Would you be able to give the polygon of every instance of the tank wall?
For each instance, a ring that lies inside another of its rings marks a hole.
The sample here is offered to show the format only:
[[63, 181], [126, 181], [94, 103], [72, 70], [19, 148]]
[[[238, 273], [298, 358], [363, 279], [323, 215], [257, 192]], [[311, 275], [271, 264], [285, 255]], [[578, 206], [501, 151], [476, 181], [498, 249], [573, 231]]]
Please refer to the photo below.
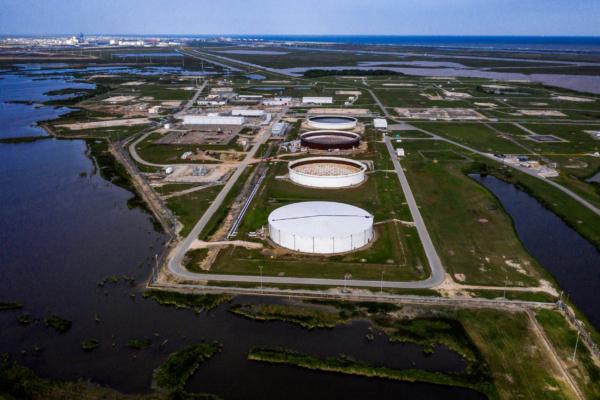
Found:
[[347, 236], [333, 237], [321, 237], [317, 236], [313, 237], [301, 236], [295, 235], [290, 232], [286, 232], [276, 228], [269, 224], [269, 235], [272, 241], [281, 246], [292, 250], [306, 253], [321, 254], [330, 254], [348, 252], [364, 246], [372, 240], [373, 236], [373, 227]]
[[308, 121], [308, 125], [313, 128], [317, 129], [344, 130], [353, 129], [357, 126], [357, 122], [353, 120], [348, 120], [347, 122], [331, 123], [320, 122], [309, 119]]
[[297, 173], [295, 170], [291, 169], [289, 173], [290, 179], [294, 182], [301, 185], [320, 188], [342, 188], [357, 185], [363, 182], [365, 178], [365, 173], [362, 171], [351, 175], [341, 176], [316, 176], [314, 175], [308, 176], [304, 174]]

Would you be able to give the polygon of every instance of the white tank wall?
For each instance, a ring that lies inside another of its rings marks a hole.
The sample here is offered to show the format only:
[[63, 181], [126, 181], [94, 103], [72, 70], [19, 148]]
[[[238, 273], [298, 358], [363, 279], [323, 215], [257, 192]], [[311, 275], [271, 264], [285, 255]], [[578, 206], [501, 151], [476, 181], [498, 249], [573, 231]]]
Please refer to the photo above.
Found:
[[363, 182], [365, 178], [364, 172], [359, 172], [351, 175], [339, 176], [319, 176], [303, 174], [291, 169], [289, 173], [289, 176], [292, 181], [300, 185], [319, 188], [343, 188], [357, 185]]
[[357, 120], [348, 120], [347, 122], [333, 123], [327, 123], [315, 121], [309, 118], [308, 121], [308, 125], [313, 128], [317, 129], [338, 130], [345, 130], [354, 129], [357, 124]]
[[[365, 179], [366, 166], [362, 163], [356, 162], [357, 167], [361, 168], [361, 170], [352, 174], [336, 176], [327, 176], [311, 175], [299, 172], [292, 168], [297, 164], [294, 162], [289, 163], [289, 177], [292, 182], [300, 185], [318, 188], [341, 188], [353, 186], [361, 184]], [[335, 161], [337, 158], [318, 157], [313, 158], [307, 158], [298, 160], [298, 162], [305, 162], [311, 160], [315, 160], [315, 162], [319, 162]]]
[[343, 237], [298, 236], [290, 232], [286, 232], [276, 228], [271, 224], [269, 224], [269, 234], [272, 241], [281, 246], [292, 250], [306, 253], [329, 254], [348, 252], [362, 247], [368, 244], [373, 238], [373, 228], [359, 231]]

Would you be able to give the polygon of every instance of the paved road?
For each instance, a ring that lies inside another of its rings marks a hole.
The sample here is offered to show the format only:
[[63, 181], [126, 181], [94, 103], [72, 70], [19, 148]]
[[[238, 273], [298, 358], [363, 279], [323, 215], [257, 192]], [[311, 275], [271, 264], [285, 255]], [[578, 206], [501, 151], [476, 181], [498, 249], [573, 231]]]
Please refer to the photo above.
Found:
[[[190, 273], [181, 264], [187, 251], [200, 234], [212, 217], [222, 204], [232, 188], [254, 157], [260, 145], [266, 142], [270, 135], [271, 126], [281, 118], [286, 113], [285, 109], [275, 117], [269, 125], [265, 126], [259, 134], [255, 143], [235, 171], [206, 211], [198, 221], [187, 237], [183, 239], [171, 253], [168, 263], [169, 270], [176, 276], [187, 279], [203, 280], [208, 280], [208, 277], [202, 274]], [[221, 279], [212, 279], [216, 281]]]
[[433, 287], [442, 283], [445, 278], [445, 271], [440, 259], [423, 220], [402, 166], [397, 158], [389, 136], [386, 136], [384, 140], [399, 180], [406, 200], [410, 210], [428, 261], [431, 271], [431, 276], [427, 280], [419, 282], [425, 287]]

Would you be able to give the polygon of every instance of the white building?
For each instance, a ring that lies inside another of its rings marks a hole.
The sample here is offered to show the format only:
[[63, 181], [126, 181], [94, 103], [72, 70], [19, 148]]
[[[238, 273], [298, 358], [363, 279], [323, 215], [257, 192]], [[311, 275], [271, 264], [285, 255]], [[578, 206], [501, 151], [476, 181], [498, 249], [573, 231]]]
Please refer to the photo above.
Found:
[[283, 136], [286, 132], [288, 128], [288, 124], [284, 122], [278, 122], [274, 124], [273, 125], [271, 131], [272, 135], [275, 136]]
[[282, 106], [290, 104], [292, 102], [292, 98], [290, 97], [275, 97], [270, 99], [266, 99], [262, 101], [262, 104], [268, 106]]
[[367, 245], [373, 238], [373, 215], [362, 209], [348, 204], [333, 202], [314, 201], [295, 203], [281, 207], [273, 211], [268, 218], [270, 239], [278, 245], [299, 252], [322, 254], [329, 254], [349, 252]]
[[149, 114], [158, 114], [160, 112], [161, 108], [161, 107], [157, 105], [157, 106], [150, 107], [148, 110]]
[[231, 115], [234, 116], [256, 117], [261, 117], [265, 115], [265, 111], [263, 110], [249, 109], [232, 109], [231, 111]]
[[387, 130], [388, 126], [387, 120], [384, 118], [376, 118], [373, 120], [373, 124], [376, 129], [378, 129]]
[[405, 155], [405, 150], [402, 148], [398, 148], [397, 147], [396, 152], [397, 157], [404, 157]]
[[263, 97], [263, 95], [255, 95], [243, 94], [239, 94], [238, 97], [239, 99], [252, 100], [261, 100]]
[[183, 118], [183, 124], [186, 125], [243, 125], [245, 121], [245, 118], [241, 116], [220, 116], [198, 115], [184, 115]]
[[333, 104], [333, 98], [331, 97], [303, 97], [302, 99], [302, 103], [307, 104]]

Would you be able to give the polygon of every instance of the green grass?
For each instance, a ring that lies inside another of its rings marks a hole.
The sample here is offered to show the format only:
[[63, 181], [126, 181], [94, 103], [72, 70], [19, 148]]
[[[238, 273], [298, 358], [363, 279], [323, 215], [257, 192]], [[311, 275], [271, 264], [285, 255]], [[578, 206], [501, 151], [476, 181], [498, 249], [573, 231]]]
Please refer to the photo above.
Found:
[[95, 339], [90, 339], [82, 341], [81, 346], [83, 351], [88, 352], [89, 352], [95, 349], [99, 346], [99, 342]]
[[193, 227], [208, 208], [214, 199], [222, 189], [222, 186], [213, 186], [205, 189], [180, 196], [173, 197], [165, 201], [166, 206], [174, 212], [182, 226], [182, 230], [178, 233], [182, 236], [186, 236], [191, 231]]
[[207, 240], [219, 227], [229, 212], [232, 206], [234, 201], [254, 170], [254, 166], [250, 165], [244, 170], [227, 195], [219, 208], [213, 215], [199, 235], [199, 240]]
[[134, 350], [142, 350], [147, 348], [151, 346], [152, 343], [150, 339], [146, 338], [144, 339], [130, 339], [127, 343], [127, 347]]
[[136, 94], [140, 96], [145, 96], [152, 97], [156, 100], [162, 101], [167, 100], [188, 100], [192, 98], [195, 92], [196, 91], [190, 90], [186, 90], [179, 88], [173, 87], [173, 85], [160, 85], [154, 84], [148, 85], [149, 84], [136, 87]]
[[0, 311], [5, 310], [11, 310], [20, 309], [23, 307], [21, 303], [13, 302], [0, 302]]
[[[463, 274], [465, 284], [498, 285], [508, 277], [508, 284], [518, 286], [535, 285], [543, 272], [536, 261], [525, 250], [518, 238], [510, 218], [504, 211], [496, 198], [464, 173], [465, 163], [424, 161], [417, 152], [423, 147], [432, 147], [449, 148], [447, 143], [406, 143], [405, 147], [409, 153], [407, 159], [403, 162], [414, 194], [433, 241], [445, 267], [456, 279], [461, 280]], [[523, 274], [514, 267], [510, 266], [507, 261], [520, 264], [527, 274]]]
[[258, 347], [252, 349], [248, 356], [248, 360], [277, 364], [290, 365], [310, 370], [339, 373], [343, 374], [411, 382], [423, 382], [468, 388], [482, 392], [494, 399], [496, 394], [493, 385], [487, 377], [474, 376], [470, 374], [447, 374], [415, 369], [396, 369], [374, 365], [347, 357], [342, 355], [337, 357], [325, 358], [320, 358], [286, 349], [270, 347]]
[[58, 332], [58, 333], [63, 334], [70, 330], [72, 325], [72, 322], [54, 314], [53, 314], [44, 319], [44, 323], [46, 327], [52, 328]]
[[580, 340], [575, 361], [572, 361], [573, 350], [577, 339], [577, 332], [568, 323], [563, 315], [556, 311], [548, 310], [541, 310], [536, 313], [536, 318], [542, 326], [545, 332], [559, 356], [567, 365], [569, 372], [574, 378], [581, 389], [587, 398], [592, 399], [600, 398], [600, 367], [594, 363], [591, 353], [585, 345]]
[[203, 248], [199, 249], [190, 250], [187, 252], [183, 261], [183, 264], [186, 269], [191, 272], [203, 272], [199, 267], [199, 265], [206, 257], [208, 253], [208, 248]]
[[460, 310], [457, 314], [467, 332], [487, 362], [501, 399], [576, 399], [575, 395], [562, 379], [560, 373], [554, 366], [549, 356], [533, 331], [527, 316], [524, 312], [515, 312], [511, 313], [489, 310]]
[[159, 389], [171, 392], [178, 391], [183, 391], [185, 385], [189, 379], [197, 370], [201, 363], [210, 358], [216, 353], [220, 351], [222, 346], [217, 343], [201, 343], [187, 346], [180, 350], [169, 355], [165, 363], [155, 371], [153, 379], [153, 386]]
[[214, 294], [210, 293], [202, 294], [187, 294], [176, 292], [171, 292], [159, 290], [150, 290], [145, 292], [144, 297], [152, 299], [161, 305], [170, 306], [183, 309], [191, 309], [197, 312], [204, 310], [210, 310], [222, 304], [231, 300], [231, 296], [223, 294]]
[[466, 122], [462, 123], [422, 122], [410, 123], [415, 126], [473, 148], [480, 151], [495, 153], [522, 154], [528, 153], [525, 149], [503, 138], [496, 132], [481, 123], [470, 123]]
[[294, 307], [290, 306], [274, 304], [245, 304], [247, 305], [237, 304], [229, 308], [229, 311], [235, 314], [250, 319], [258, 321], [283, 321], [297, 324], [307, 329], [324, 328], [333, 328], [338, 325], [346, 323], [347, 319], [340, 316], [339, 313], [321, 310], [314, 307], [302, 307], [298, 306]]

